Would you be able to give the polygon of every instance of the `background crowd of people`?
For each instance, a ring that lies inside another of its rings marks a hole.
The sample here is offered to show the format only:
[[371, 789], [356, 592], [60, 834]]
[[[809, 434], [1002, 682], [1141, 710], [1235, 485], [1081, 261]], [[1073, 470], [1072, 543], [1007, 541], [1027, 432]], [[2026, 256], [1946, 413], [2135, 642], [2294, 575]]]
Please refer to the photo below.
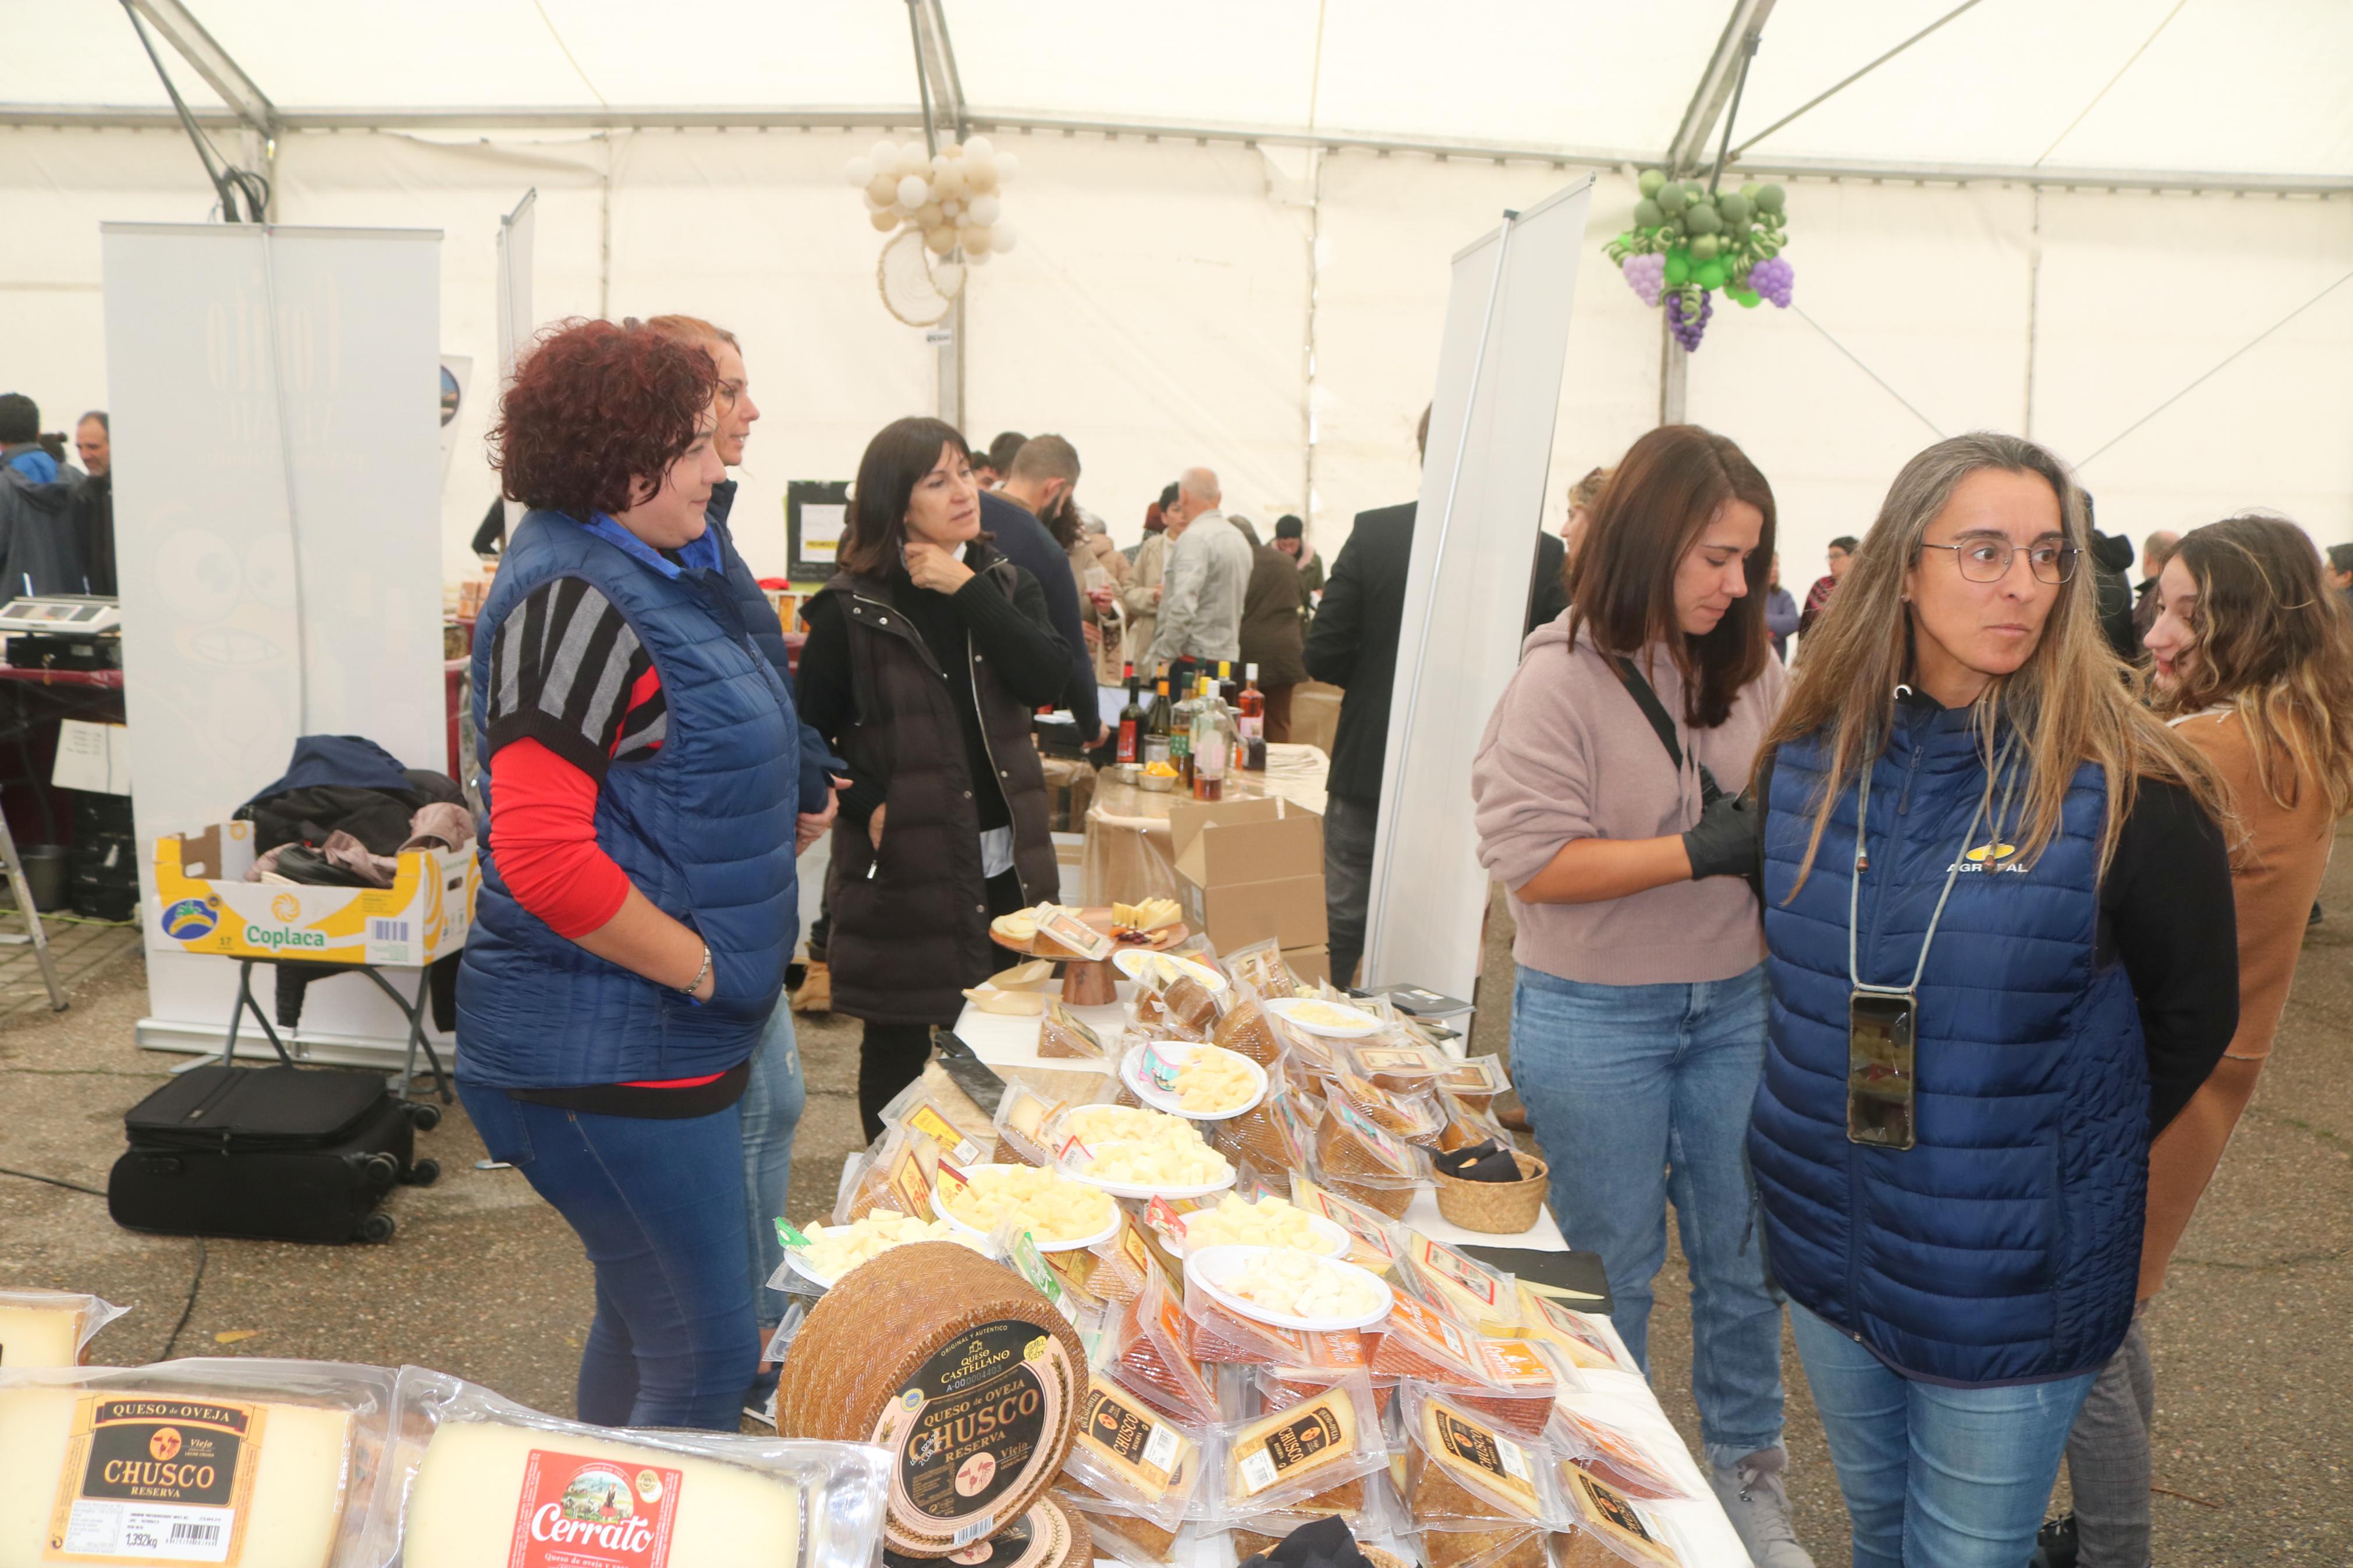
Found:
[[106, 411], [93, 409], [79, 419], [70, 443], [62, 432], [43, 432], [39, 405], [26, 394], [0, 394], [0, 583], [8, 594], [115, 595], [118, 588], [112, 512], [111, 424]]

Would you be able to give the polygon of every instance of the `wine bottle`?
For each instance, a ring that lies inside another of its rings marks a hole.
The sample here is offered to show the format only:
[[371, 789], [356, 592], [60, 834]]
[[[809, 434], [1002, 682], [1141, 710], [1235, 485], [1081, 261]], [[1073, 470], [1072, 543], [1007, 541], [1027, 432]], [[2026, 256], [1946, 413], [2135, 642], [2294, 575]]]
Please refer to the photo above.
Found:
[[1229, 710], [1219, 699], [1210, 678], [1204, 676], [1200, 681], [1200, 694], [1193, 716], [1192, 743], [1189, 753], [1193, 798], [1204, 802], [1221, 800], [1224, 780], [1230, 765], [1234, 744], [1234, 727]]
[[[1194, 719], [1198, 707], [1198, 693], [1180, 681], [1178, 689], [1181, 696], [1172, 710], [1169, 741], [1170, 750], [1169, 761], [1176, 769], [1183, 784], [1189, 788], [1193, 776], [1193, 760], [1191, 752]], [[1179, 660], [1179, 668], [1189, 670], [1190, 661]]]
[[1145, 728], [1145, 762], [1147, 766], [1155, 763], [1166, 764], [1171, 759], [1170, 733], [1173, 721], [1173, 712], [1169, 696], [1169, 682], [1166, 667], [1162, 665], [1156, 679], [1155, 699], [1146, 714]]
[[1126, 702], [1119, 711], [1116, 760], [1122, 763], [1132, 764], [1139, 763], [1145, 713], [1139, 700], [1139, 682], [1134, 665], [1130, 663], [1124, 666], [1123, 677], [1126, 690]]
[[1253, 663], [1245, 667], [1245, 681], [1238, 704], [1238, 731], [1242, 757], [1241, 765], [1248, 770], [1263, 771], [1266, 765], [1266, 752], [1263, 729], [1264, 696], [1256, 685], [1257, 665]]

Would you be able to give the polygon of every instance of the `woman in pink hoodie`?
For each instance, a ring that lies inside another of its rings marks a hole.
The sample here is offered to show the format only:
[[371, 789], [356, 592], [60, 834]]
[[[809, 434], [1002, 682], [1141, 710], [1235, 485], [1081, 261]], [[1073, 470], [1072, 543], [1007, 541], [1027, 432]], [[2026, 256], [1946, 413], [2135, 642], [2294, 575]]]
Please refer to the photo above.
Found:
[[1766, 991], [1758, 905], [1747, 879], [1758, 868], [1756, 811], [1739, 795], [1787, 679], [1768, 644], [1763, 608], [1776, 523], [1771, 488], [1733, 441], [1696, 426], [1673, 425], [1641, 437], [1609, 476], [1572, 570], [1570, 613], [1536, 631], [1484, 734], [1472, 778], [1482, 864], [1508, 888], [1516, 925], [1512, 1074], [1551, 1163], [1555, 1208], [1569, 1244], [1604, 1258], [1622, 1335], [1645, 1369], [1652, 1279], [1665, 1255], [1665, 1205], [1672, 1197], [1694, 1286], [1694, 1386], [1714, 1486], [1759, 1568], [1811, 1568], [1790, 1529], [1785, 1487], [1779, 1308], [1766, 1283], [1741, 1149], [1765, 1050]]

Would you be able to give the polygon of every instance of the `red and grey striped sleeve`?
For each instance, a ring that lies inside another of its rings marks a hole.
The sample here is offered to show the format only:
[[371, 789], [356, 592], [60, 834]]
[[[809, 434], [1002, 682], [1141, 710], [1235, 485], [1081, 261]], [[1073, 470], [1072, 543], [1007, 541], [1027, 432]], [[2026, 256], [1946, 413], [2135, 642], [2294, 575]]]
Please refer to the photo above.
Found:
[[652, 755], [666, 737], [666, 704], [653, 664], [622, 614], [585, 579], [560, 576], [539, 587], [514, 606], [500, 625], [491, 650], [486, 761], [508, 742], [531, 738], [596, 780], [602, 780], [609, 763]]

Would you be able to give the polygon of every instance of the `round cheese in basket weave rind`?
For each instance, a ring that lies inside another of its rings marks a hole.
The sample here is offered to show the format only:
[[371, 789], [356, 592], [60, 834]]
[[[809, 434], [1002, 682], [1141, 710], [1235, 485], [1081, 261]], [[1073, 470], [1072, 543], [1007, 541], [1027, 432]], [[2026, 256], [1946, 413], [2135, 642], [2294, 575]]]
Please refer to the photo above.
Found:
[[885, 1542], [892, 1552], [917, 1558], [946, 1558], [1004, 1531], [1038, 1502], [1060, 1471], [1071, 1441], [1087, 1382], [1084, 1347], [1057, 1309], [1018, 1276], [958, 1244], [926, 1242], [894, 1248], [855, 1268], [819, 1300], [795, 1340], [783, 1373], [778, 1428], [789, 1437], [877, 1443], [894, 1456]]
[[[1041, 1497], [1033, 1508], [995, 1536], [955, 1552], [946, 1561], [962, 1568], [1083, 1568], [1093, 1557], [1092, 1537], [1083, 1521], [1050, 1497]], [[886, 1549], [883, 1560], [888, 1568], [902, 1568], [919, 1561]]]

